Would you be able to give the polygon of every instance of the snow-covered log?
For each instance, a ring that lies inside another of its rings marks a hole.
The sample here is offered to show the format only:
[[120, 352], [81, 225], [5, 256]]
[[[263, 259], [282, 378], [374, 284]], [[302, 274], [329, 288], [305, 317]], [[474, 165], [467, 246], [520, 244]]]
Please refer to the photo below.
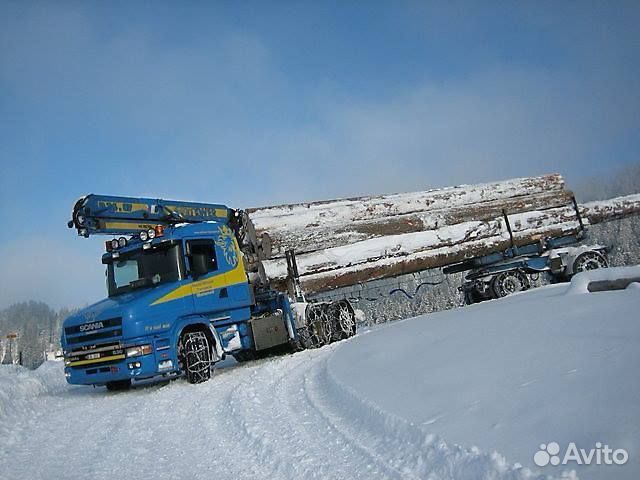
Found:
[[[428, 269], [453, 262], [449, 260], [438, 265], [432, 263], [432, 258], [441, 258], [442, 249], [451, 249], [469, 253], [464, 258], [478, 255], [478, 249], [484, 245], [483, 254], [494, 252], [503, 240], [509, 241], [509, 235], [503, 217], [498, 217], [487, 221], [475, 221], [461, 223], [432, 230], [374, 238], [352, 244], [320, 250], [297, 256], [298, 273], [301, 277], [354, 267], [359, 265], [374, 264], [385, 259], [384, 265], [403, 264], [417, 255], [419, 265], [428, 257]], [[579, 224], [574, 208], [566, 206], [542, 211], [529, 212], [508, 216], [514, 235], [521, 244], [536, 242], [540, 237], [578, 232]], [[266, 281], [282, 280], [287, 277], [287, 266], [285, 258], [261, 261], [260, 276]]]
[[513, 213], [552, 207], [564, 204], [571, 194], [564, 189], [564, 180], [558, 173], [537, 177], [530, 177], [476, 185], [465, 185], [421, 192], [376, 196], [267, 207], [248, 210], [247, 237], [252, 249], [263, 259], [282, 256], [289, 247], [301, 253], [344, 245], [372, 238], [390, 235], [417, 232], [468, 221], [493, 218], [503, 209]]
[[[355, 284], [444, 266], [506, 249], [511, 245], [506, 225], [501, 215], [494, 218], [463, 222], [432, 229], [377, 237], [297, 255], [298, 270], [302, 286], [308, 292], [318, 292]], [[508, 216], [517, 246], [539, 241], [545, 238], [577, 233], [580, 229], [574, 206], [570, 204], [560, 207], [517, 213]], [[585, 225], [598, 223], [640, 213], [640, 194], [578, 205]], [[282, 288], [287, 275], [286, 262], [283, 258], [260, 261], [260, 278]]]
[[[398, 276], [457, 263], [470, 258], [504, 250], [511, 246], [510, 239], [505, 234], [488, 239], [474, 240], [455, 245], [417, 252], [406, 256], [382, 258], [363, 263], [303, 276], [299, 279], [304, 292], [320, 292], [367, 282], [373, 280]], [[575, 233], [579, 230], [575, 222], [571, 222], [567, 224], [560, 224], [552, 228], [539, 229], [538, 233], [530, 232], [525, 236], [517, 234], [514, 243], [518, 246], [541, 240], [548, 236], [557, 236]], [[286, 288], [285, 280], [281, 279], [271, 283], [278, 288]]]
[[[580, 226], [573, 203], [572, 192], [565, 189], [562, 177], [557, 174], [541, 176], [475, 185], [466, 185], [429, 191], [286, 205], [247, 210], [246, 224], [249, 270], [256, 272], [261, 281], [285, 289], [287, 266], [284, 256], [286, 250], [292, 249], [296, 252], [297, 266], [303, 288], [311, 293], [443, 266], [506, 249], [511, 243], [502, 212], [507, 213], [517, 246], [532, 243], [546, 238], [578, 233]], [[579, 205], [584, 226], [640, 213], [640, 194]]]
[[640, 194], [635, 194], [626, 196], [616, 197], [608, 200], [588, 202], [580, 205], [581, 215], [588, 220], [589, 224], [595, 224], [625, 217], [637, 214], [640, 214]]
[[293, 249], [299, 254], [352, 244], [374, 238], [433, 230], [470, 221], [486, 221], [500, 216], [503, 210], [509, 214], [513, 214], [559, 207], [571, 203], [572, 194], [570, 191], [565, 190], [482, 202], [476, 204], [436, 209], [416, 213], [388, 216], [374, 219], [325, 224], [314, 226], [292, 226], [261, 233], [260, 244], [264, 259], [284, 257], [286, 249]]

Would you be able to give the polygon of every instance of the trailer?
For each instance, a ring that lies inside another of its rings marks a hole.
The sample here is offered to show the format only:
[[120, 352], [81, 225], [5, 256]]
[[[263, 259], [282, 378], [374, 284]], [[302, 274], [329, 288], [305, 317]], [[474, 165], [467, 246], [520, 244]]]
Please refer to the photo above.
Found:
[[[108, 297], [70, 316], [64, 322], [61, 341], [67, 381], [72, 384], [104, 385], [111, 390], [127, 389], [135, 380], [184, 374], [190, 383], [199, 383], [209, 379], [214, 365], [229, 354], [239, 362], [258, 358], [278, 349], [295, 350], [317, 347], [352, 336], [356, 330], [354, 310], [348, 301], [328, 302], [307, 302], [301, 290], [293, 297], [265, 286], [252, 283], [246, 271], [241, 244], [243, 239], [242, 212], [221, 205], [170, 201], [155, 199], [88, 195], [76, 201], [68, 227], [76, 229], [79, 236], [116, 235], [106, 242], [102, 262], [106, 270]], [[291, 263], [291, 284], [296, 286], [295, 263]]]
[[605, 245], [586, 245], [582, 243], [586, 238], [586, 228], [578, 205], [574, 197], [571, 198], [579, 228], [577, 232], [569, 234], [549, 237], [541, 236], [534, 242], [518, 244], [513, 234], [508, 213], [503, 209], [503, 220], [509, 235], [510, 245], [507, 249], [478, 256], [444, 267], [443, 272], [447, 274], [466, 272], [463, 282], [459, 288], [463, 295], [465, 303], [469, 305], [487, 300], [501, 298], [511, 294], [531, 288], [531, 275], [536, 277], [542, 273], [547, 273], [553, 283], [569, 281], [572, 276], [582, 271], [608, 267], [607, 251]]

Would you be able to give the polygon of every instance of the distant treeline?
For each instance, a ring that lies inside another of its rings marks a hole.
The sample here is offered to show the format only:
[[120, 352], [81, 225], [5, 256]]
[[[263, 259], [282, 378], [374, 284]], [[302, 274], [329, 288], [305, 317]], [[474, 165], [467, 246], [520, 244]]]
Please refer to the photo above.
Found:
[[[36, 368], [44, 361], [46, 352], [59, 349], [60, 343], [60, 331], [63, 320], [72, 312], [68, 309], [62, 309], [56, 312], [43, 302], [29, 301], [14, 304], [0, 312], [0, 359], [3, 363], [16, 362], [22, 354], [22, 364], [29, 368]], [[17, 338], [10, 341], [6, 336], [12, 334], [17, 334]]]

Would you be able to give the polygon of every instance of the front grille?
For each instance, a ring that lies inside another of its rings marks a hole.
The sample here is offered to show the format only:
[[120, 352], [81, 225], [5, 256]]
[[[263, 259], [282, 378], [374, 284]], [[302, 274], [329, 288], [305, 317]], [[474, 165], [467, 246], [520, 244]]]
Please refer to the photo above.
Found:
[[118, 342], [111, 342], [109, 343], [97, 344], [78, 347], [74, 350], [67, 353], [68, 356], [82, 356], [93, 353], [107, 351], [112, 351], [118, 349], [122, 349], [123, 347], [122, 343]]
[[72, 367], [76, 367], [90, 365], [98, 363], [104, 363], [118, 361], [125, 358], [124, 347], [119, 341], [115, 343], [98, 344], [87, 347], [80, 347], [76, 350], [65, 354], [65, 365]]
[[121, 338], [122, 334], [122, 318], [118, 317], [104, 320], [97, 320], [79, 325], [67, 327], [65, 329], [65, 337], [68, 345], [75, 345], [83, 343], [92, 342], [99, 340], [116, 340]]
[[78, 337], [67, 337], [67, 344], [72, 345], [80, 343], [89, 342], [102, 339], [114, 339], [118, 338], [122, 336], [122, 329], [121, 328], [109, 331], [90, 334], [77, 336]]

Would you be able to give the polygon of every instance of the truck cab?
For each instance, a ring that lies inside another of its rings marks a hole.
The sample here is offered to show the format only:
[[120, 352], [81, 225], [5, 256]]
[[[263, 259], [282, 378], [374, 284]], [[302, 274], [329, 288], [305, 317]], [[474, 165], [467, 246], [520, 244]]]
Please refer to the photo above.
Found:
[[[216, 222], [205, 222], [154, 229], [153, 234], [107, 242], [108, 250], [101, 258], [106, 270], [107, 298], [76, 313], [65, 320], [61, 341], [65, 357], [65, 373], [69, 383], [126, 387], [131, 380], [178, 373], [183, 367], [187, 337], [201, 346], [207, 344], [209, 360], [215, 362], [228, 354], [255, 347], [249, 327], [255, 304], [234, 233], [227, 225]], [[289, 341], [288, 335], [282, 335], [280, 340]]]

